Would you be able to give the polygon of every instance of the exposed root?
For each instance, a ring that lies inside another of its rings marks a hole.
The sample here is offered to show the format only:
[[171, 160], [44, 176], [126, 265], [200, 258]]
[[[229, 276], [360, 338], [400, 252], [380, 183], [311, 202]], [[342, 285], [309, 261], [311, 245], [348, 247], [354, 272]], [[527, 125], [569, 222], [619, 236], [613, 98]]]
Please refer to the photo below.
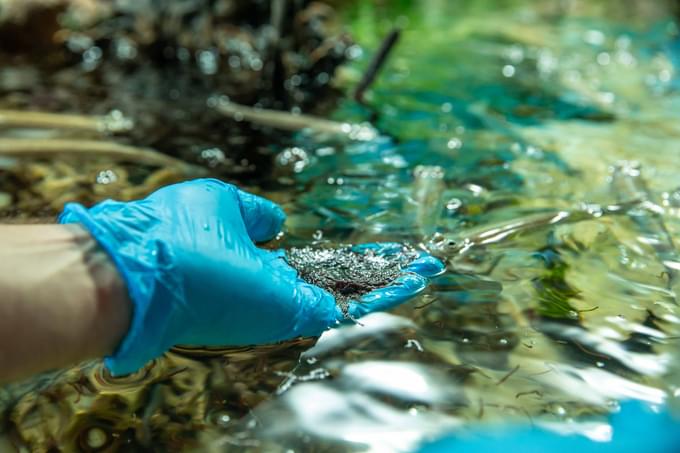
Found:
[[53, 158], [61, 156], [74, 156], [87, 158], [94, 157], [109, 159], [118, 162], [125, 162], [164, 167], [174, 167], [179, 169], [185, 174], [200, 175], [206, 173], [203, 168], [189, 164], [180, 160], [151, 149], [134, 147], [106, 141], [54, 139], [0, 139], [0, 156], [18, 158]]
[[77, 130], [86, 131], [104, 134], [107, 133], [118, 133], [128, 131], [133, 128], [133, 123], [131, 119], [124, 117], [120, 111], [115, 110], [104, 116], [91, 116], [42, 112], [13, 110], [0, 110], [0, 128], [36, 128]]

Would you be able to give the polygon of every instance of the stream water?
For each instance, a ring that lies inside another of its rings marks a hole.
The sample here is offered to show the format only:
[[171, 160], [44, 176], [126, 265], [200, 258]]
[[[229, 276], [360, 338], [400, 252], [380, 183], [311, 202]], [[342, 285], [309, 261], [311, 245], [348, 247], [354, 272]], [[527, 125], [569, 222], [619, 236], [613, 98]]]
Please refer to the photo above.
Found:
[[680, 340], [680, 255], [675, 247], [680, 239], [680, 103], [678, 76], [680, 32], [663, 2], [547, 1], [428, 1], [376, 4], [362, 1], [344, 10], [352, 33], [366, 52], [343, 72], [344, 84], [353, 85], [381, 39], [395, 24], [403, 29], [400, 42], [363, 105], [345, 100], [333, 115], [341, 121], [371, 122], [380, 133], [377, 139], [348, 141], [301, 132], [292, 142], [273, 146], [277, 155], [271, 178], [259, 185], [258, 191], [282, 204], [289, 216], [284, 236], [271, 246], [339, 245], [379, 241], [399, 241], [426, 248], [447, 262], [447, 272], [433, 280], [425, 294], [391, 312], [371, 315], [358, 324], [325, 333], [318, 342], [303, 340], [276, 346], [225, 351], [178, 349], [138, 374], [121, 380], [111, 379], [96, 362], [0, 389], [0, 407], [8, 441], [20, 445], [99, 451], [150, 448], [222, 451], [408, 451], [443, 432], [503, 421], [532, 424], [605, 442], [612, 434], [606, 417], [625, 400], [639, 400], [654, 406], [672, 405], [680, 390], [678, 345]]

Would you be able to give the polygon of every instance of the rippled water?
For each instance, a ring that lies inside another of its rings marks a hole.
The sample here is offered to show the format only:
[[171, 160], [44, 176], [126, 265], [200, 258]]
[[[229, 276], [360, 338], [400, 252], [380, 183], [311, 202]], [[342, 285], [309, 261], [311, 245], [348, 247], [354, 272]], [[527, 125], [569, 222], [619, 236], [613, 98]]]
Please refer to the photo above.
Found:
[[421, 297], [389, 313], [370, 315], [358, 324], [326, 333], [314, 346], [312, 340], [258, 350], [218, 351], [177, 351], [125, 383], [109, 379], [97, 363], [47, 378], [42, 390], [17, 399], [18, 385], [5, 389], [5, 425], [24, 441], [58, 436], [46, 418], [68, 416], [60, 435], [82, 445], [111, 447], [160, 445], [211, 450], [382, 451], [406, 450], [447, 430], [465, 430], [474, 424], [512, 420], [606, 441], [612, 433], [605, 416], [629, 398], [661, 406], [678, 394], [680, 259], [676, 247], [680, 231], [680, 99], [677, 80], [678, 30], [661, 3], [579, 2], [448, 2], [435, 0], [379, 8], [366, 1], [347, 10], [354, 32], [368, 54], [344, 74], [348, 85], [354, 82], [379, 40], [394, 23], [404, 27], [400, 43], [369, 97], [370, 109], [348, 101], [335, 113], [341, 121], [371, 121], [382, 134], [377, 140], [347, 142], [301, 133], [294, 147], [279, 149], [274, 178], [262, 187], [263, 193], [283, 204], [289, 216], [286, 233], [276, 246], [353, 244], [372, 241], [400, 241], [427, 248], [447, 262], [448, 269]]

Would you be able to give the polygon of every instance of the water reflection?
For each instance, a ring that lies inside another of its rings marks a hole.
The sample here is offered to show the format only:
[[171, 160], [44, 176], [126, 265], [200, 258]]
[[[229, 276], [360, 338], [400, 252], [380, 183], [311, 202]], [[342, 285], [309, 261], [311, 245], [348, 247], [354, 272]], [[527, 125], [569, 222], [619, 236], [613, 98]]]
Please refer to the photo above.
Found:
[[[292, 180], [296, 195], [288, 206], [292, 212], [287, 241], [303, 242], [322, 229], [325, 242], [396, 239], [418, 244], [449, 260], [449, 272], [435, 280], [424, 297], [395, 311], [394, 328], [372, 332], [373, 319], [366, 320], [366, 336], [358, 336], [359, 325], [324, 336], [315, 348], [323, 353], [305, 354], [294, 372], [306, 377], [313, 370], [326, 370], [328, 377], [322, 381], [292, 383], [282, 396], [259, 407], [252, 439], [306, 449], [308, 445], [340, 445], [348, 449], [409, 449], [412, 443], [446, 427], [464, 429], [470, 421], [520, 420], [605, 441], [612, 433], [604, 417], [626, 398], [664, 404], [672, 387], [671, 370], [677, 362], [676, 339], [678, 328], [675, 275], [678, 216], [662, 206], [677, 183], [677, 130], [671, 125], [677, 112], [672, 55], [664, 49], [675, 39], [675, 25], [669, 22], [644, 27], [622, 20], [529, 14], [514, 2], [503, 19], [484, 10], [451, 23], [432, 19], [427, 51], [405, 38], [392, 66], [372, 96], [379, 107], [377, 126], [394, 137], [369, 144], [342, 145], [301, 140], [317, 163]], [[361, 121], [365, 112], [350, 103], [339, 114]], [[364, 6], [358, 27], [366, 34], [372, 19]]]

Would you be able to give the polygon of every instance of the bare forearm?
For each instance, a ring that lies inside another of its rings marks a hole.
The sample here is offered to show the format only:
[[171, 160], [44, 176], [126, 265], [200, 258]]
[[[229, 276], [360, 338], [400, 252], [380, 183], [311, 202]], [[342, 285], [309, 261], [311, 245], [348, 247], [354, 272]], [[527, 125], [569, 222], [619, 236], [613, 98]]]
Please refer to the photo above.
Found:
[[14, 226], [0, 226], [0, 382], [18, 378], [37, 372], [112, 353], [126, 332], [129, 324], [131, 307], [124, 284], [107, 256], [85, 230], [77, 226], [49, 225], [18, 225]]

